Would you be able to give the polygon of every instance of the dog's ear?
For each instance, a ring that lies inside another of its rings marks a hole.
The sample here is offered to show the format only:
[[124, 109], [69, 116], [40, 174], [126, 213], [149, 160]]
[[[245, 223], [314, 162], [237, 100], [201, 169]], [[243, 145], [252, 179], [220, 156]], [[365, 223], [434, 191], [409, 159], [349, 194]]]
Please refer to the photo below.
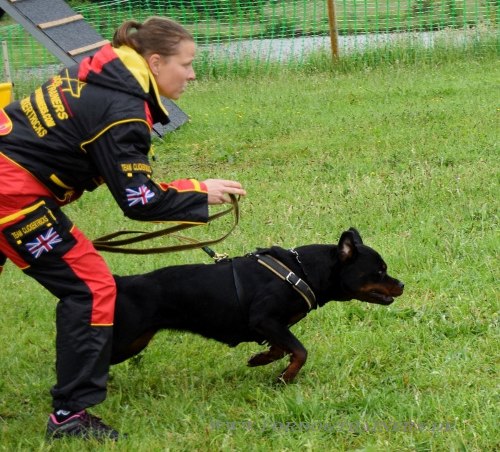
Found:
[[362, 245], [363, 243], [362, 239], [357, 229], [350, 227], [348, 232], [352, 232], [353, 236], [354, 242], [356, 245]]
[[357, 252], [356, 245], [361, 245], [362, 243], [361, 237], [356, 229], [351, 228], [347, 231], [343, 232], [340, 238], [338, 246], [338, 252], [339, 258], [341, 262], [347, 262], [355, 256]]

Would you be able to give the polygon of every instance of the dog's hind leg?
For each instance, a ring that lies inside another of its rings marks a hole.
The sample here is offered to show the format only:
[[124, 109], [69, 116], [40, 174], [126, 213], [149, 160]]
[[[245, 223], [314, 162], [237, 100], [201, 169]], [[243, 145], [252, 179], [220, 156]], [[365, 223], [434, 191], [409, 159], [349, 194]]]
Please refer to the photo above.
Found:
[[252, 367], [266, 365], [282, 358], [286, 356], [287, 352], [281, 348], [274, 345], [270, 345], [272, 346], [267, 351], [256, 354], [251, 357], [248, 361], [248, 366]]
[[137, 338], [131, 342], [124, 345], [119, 344], [119, 342], [115, 340], [113, 344], [113, 348], [112, 353], [110, 360], [110, 364], [117, 364], [122, 362], [136, 355], [142, 351], [149, 343], [152, 338], [156, 333], [156, 329], [147, 331]]

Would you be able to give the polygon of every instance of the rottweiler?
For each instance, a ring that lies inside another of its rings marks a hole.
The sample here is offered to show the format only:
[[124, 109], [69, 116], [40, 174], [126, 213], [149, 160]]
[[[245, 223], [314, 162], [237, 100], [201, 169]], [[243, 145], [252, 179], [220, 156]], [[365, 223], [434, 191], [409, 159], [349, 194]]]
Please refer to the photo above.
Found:
[[348, 301], [353, 299], [387, 306], [403, 293], [404, 283], [388, 275], [386, 263], [377, 252], [364, 244], [357, 229], [351, 228], [342, 234], [337, 245], [314, 244], [288, 249], [275, 246], [238, 257], [211, 264], [191, 264], [166, 267], [144, 274], [128, 276], [116, 276], [117, 290], [112, 358], [112, 365], [121, 362], [139, 353], [159, 330], [166, 329], [188, 331], [233, 346], [243, 342], [255, 342], [269, 345], [269, 349], [250, 357], [248, 366], [261, 366], [290, 355], [290, 363], [279, 376], [280, 381], [287, 383], [292, 381], [306, 361], [308, 351], [289, 329], [310, 311], [331, 301]]

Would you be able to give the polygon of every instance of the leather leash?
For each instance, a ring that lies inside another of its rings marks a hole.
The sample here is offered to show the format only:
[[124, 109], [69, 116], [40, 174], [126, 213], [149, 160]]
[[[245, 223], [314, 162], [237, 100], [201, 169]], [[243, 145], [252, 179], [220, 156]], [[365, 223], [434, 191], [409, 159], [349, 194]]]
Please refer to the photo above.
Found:
[[[216, 260], [224, 257], [213, 252], [208, 246], [222, 241], [230, 235], [237, 225], [239, 221], [239, 209], [238, 200], [235, 195], [230, 194], [231, 204], [230, 208], [212, 215], [208, 219], [207, 224], [231, 212], [234, 214], [234, 223], [228, 232], [219, 238], [200, 242], [194, 239], [177, 235], [174, 233], [200, 225], [198, 224], [180, 224], [157, 231], [151, 232], [137, 231], [129, 230], [119, 231], [103, 236], [93, 240], [93, 245], [97, 250], [115, 253], [132, 254], [146, 254], [165, 253], [200, 248], [202, 248]], [[189, 242], [184, 244], [149, 248], [127, 248], [123, 246], [148, 240], [166, 235], [171, 235], [177, 239]], [[118, 240], [113, 240], [114, 238], [128, 234], [140, 234], [134, 237]]]

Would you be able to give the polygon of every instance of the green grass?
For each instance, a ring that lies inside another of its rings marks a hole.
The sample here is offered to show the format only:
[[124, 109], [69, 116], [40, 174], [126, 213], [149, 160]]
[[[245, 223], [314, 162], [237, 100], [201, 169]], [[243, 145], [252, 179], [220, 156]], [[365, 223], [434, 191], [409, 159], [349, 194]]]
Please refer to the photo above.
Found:
[[[108, 399], [93, 411], [130, 436], [116, 447], [109, 445], [98, 450], [247, 451], [289, 450], [440, 451], [494, 451], [497, 444], [498, 402], [498, 213], [499, 185], [498, 118], [498, 60], [494, 58], [408, 65], [395, 63], [341, 72], [319, 71], [275, 73], [269, 76], [197, 81], [178, 104], [191, 115], [191, 122], [157, 143], [157, 179], [223, 177], [241, 180], [249, 194], [241, 203], [241, 223], [233, 235], [214, 249], [236, 256], [274, 243], [286, 247], [312, 243], [335, 243], [345, 228], [357, 226], [366, 242], [382, 253], [392, 274], [406, 282], [405, 294], [389, 307], [369, 305], [358, 302], [328, 304], [292, 328], [310, 352], [308, 362], [292, 385], [281, 386], [273, 384], [285, 361], [258, 368], [246, 368], [247, 357], [263, 348], [255, 344], [243, 344], [233, 349], [186, 333], [162, 332], [140, 357], [112, 368]], [[95, 445], [83, 445], [78, 441], [44, 442], [43, 434], [50, 405], [49, 387], [53, 384], [54, 299], [9, 263], [0, 278], [2, 290], [0, 341], [0, 450], [95, 450]], [[65, 208], [66, 212], [91, 237], [122, 228], [137, 228], [138, 224], [124, 219], [104, 187]], [[161, 266], [210, 260], [201, 250], [142, 258], [106, 254], [112, 272], [125, 274], [148, 271]], [[192, 231], [195, 237], [216, 237], [229, 225], [225, 221]]]

